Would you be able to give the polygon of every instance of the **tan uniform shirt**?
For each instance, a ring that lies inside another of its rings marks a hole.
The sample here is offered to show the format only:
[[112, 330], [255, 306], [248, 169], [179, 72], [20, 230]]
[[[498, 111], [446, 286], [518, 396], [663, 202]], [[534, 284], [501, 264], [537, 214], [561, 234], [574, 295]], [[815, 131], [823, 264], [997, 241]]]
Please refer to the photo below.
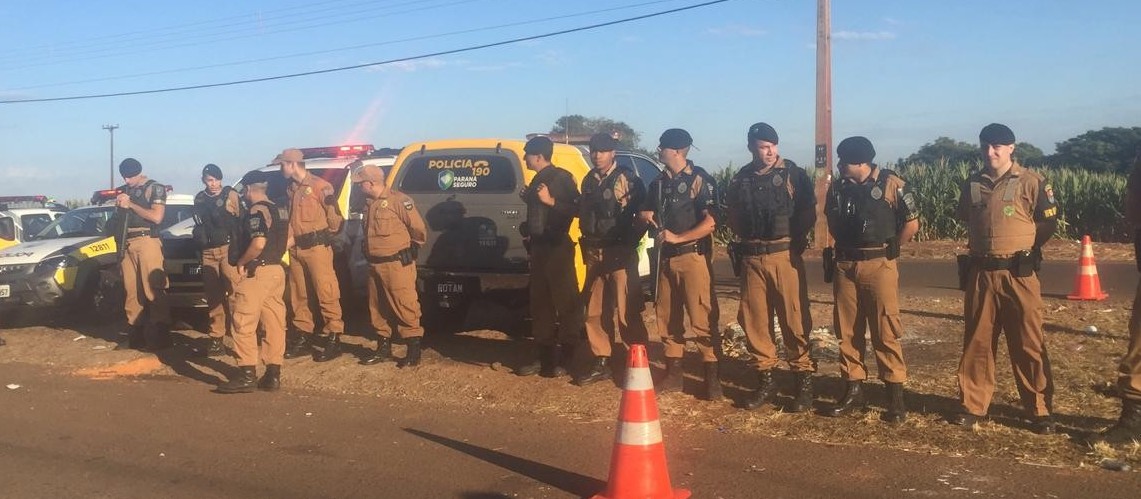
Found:
[[366, 252], [371, 257], [388, 257], [408, 248], [413, 242], [422, 246], [426, 241], [426, 225], [421, 215], [415, 207], [411, 198], [399, 191], [389, 190], [383, 197], [366, 201], [365, 225], [366, 229]]
[[290, 228], [294, 237], [326, 229], [333, 233], [339, 232], [343, 219], [334, 196], [336, 191], [327, 181], [313, 174], [309, 174], [300, 182], [290, 182], [288, 189], [288, 194], [290, 198]]
[[957, 214], [959, 218], [967, 223], [970, 255], [978, 256], [1009, 256], [1019, 251], [1031, 249], [1035, 241], [1036, 223], [1057, 217], [1057, 205], [1052, 188], [1042, 175], [1027, 169], [1016, 163], [1001, 178], [991, 178], [986, 169], [972, 174], [962, 185]]

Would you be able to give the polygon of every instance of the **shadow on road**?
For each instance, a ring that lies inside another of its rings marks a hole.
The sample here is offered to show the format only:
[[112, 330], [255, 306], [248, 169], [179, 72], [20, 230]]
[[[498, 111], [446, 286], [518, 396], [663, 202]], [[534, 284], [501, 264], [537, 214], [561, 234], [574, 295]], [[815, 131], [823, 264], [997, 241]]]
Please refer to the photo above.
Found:
[[[579, 497], [588, 497], [604, 489], [606, 484], [601, 480], [497, 451], [411, 428], [403, 428], [405, 432], [423, 438], [513, 472], [530, 478]], [[464, 497], [479, 498], [485, 497], [489, 498], [502, 497], [494, 494], [474, 493]]]

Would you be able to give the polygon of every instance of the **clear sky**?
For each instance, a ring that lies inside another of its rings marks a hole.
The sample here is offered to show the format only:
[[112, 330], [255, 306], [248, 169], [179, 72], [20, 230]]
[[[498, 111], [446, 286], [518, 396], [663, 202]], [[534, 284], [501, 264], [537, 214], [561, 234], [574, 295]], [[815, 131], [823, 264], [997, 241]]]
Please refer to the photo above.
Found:
[[[685, 127], [696, 139], [692, 159], [711, 170], [748, 161], [744, 132], [752, 122], [765, 121], [777, 127], [782, 155], [806, 166], [813, 161], [816, 2], [809, 0], [733, 0], [681, 13], [513, 45], [358, 70], [238, 86], [128, 97], [41, 103], [0, 104], [0, 195], [47, 194], [61, 199], [84, 198], [109, 183], [108, 124], [116, 124], [115, 156], [139, 158], [147, 174], [189, 194], [201, 189], [198, 175], [204, 163], [218, 163], [230, 177], [267, 162], [282, 149], [359, 142], [398, 147], [416, 140], [467, 137], [515, 137], [546, 130], [565, 112], [623, 120], [643, 134], [643, 145], [652, 149], [664, 128]], [[993, 120], [1011, 125], [1019, 138], [1052, 153], [1056, 142], [1102, 126], [1137, 126], [1141, 120], [1141, 39], [1136, 33], [1141, 3], [1134, 0], [1061, 1], [1057, 0], [833, 0], [834, 139], [863, 134], [876, 143], [879, 162], [893, 161], [941, 135], [974, 143], [979, 129]], [[585, 0], [558, 2], [528, 0], [315, 0], [179, 1], [0, 0], [0, 100], [110, 93], [241, 80], [394, 59], [529, 36], [701, 3], [697, 0]]]

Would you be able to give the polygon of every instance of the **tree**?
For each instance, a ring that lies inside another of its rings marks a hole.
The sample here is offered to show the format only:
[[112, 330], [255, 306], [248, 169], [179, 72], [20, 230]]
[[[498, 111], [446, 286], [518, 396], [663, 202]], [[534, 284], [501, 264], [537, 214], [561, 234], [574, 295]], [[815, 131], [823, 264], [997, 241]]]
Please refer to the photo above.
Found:
[[970, 163], [979, 162], [980, 155], [978, 146], [968, 143], [954, 140], [947, 137], [938, 137], [934, 142], [925, 144], [915, 153], [903, 160], [903, 164], [915, 163], [935, 165], [944, 162], [949, 164]]
[[1119, 172], [1128, 172], [1137, 153], [1137, 148], [1141, 146], [1141, 127], [1106, 127], [1099, 130], [1092, 130], [1078, 136], [1057, 144], [1057, 153], [1046, 159], [1051, 166], [1072, 166], [1096, 171]]
[[1015, 149], [1013, 155], [1015, 160], [1020, 164], [1024, 166], [1036, 167], [1043, 165], [1046, 157], [1043, 151], [1037, 147], [1029, 143], [1023, 142], [1019, 142], [1015, 144]]
[[604, 117], [593, 117], [589, 118], [576, 114], [574, 115], [565, 115], [557, 119], [549, 134], [573, 137], [588, 137], [596, 133], [617, 133], [620, 144], [631, 150], [640, 150], [639, 144], [641, 135], [624, 122]]

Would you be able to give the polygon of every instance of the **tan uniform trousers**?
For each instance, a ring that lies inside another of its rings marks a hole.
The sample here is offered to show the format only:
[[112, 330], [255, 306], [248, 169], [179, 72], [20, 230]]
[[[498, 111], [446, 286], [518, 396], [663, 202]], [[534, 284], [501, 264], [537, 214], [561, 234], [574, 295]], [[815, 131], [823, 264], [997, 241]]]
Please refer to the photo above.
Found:
[[169, 305], [166, 290], [169, 284], [164, 265], [161, 242], [158, 238], [144, 236], [127, 239], [123, 258], [120, 263], [125, 291], [125, 311], [128, 323], [133, 326], [137, 326], [144, 311], [149, 310], [149, 321], [151, 325], [163, 324], [167, 325], [171, 324]]
[[811, 372], [815, 370], [811, 359], [807, 325], [804, 319], [804, 312], [808, 304], [803, 300], [801, 287], [803, 270], [793, 264], [788, 250], [764, 255], [745, 256], [742, 261], [742, 270], [740, 278], [740, 306], [737, 319], [745, 331], [752, 355], [750, 366], [759, 371], [772, 370], [778, 362], [771, 312], [775, 312], [781, 331], [791, 370], [799, 372]]
[[863, 381], [868, 375], [865, 362], [866, 338], [869, 329], [878, 368], [879, 379], [892, 383], [904, 383], [907, 378], [907, 369], [903, 356], [900, 340], [903, 336], [898, 297], [898, 272], [897, 261], [880, 257], [862, 261], [837, 261], [833, 284], [835, 304], [833, 317], [836, 333], [840, 340], [840, 369], [845, 379], [851, 381]]
[[303, 334], [315, 333], [314, 313], [318, 310], [323, 320], [323, 332], [331, 334], [340, 334], [345, 330], [342, 318], [339, 282], [334, 269], [332, 247], [325, 245], [318, 245], [307, 249], [293, 248], [290, 252], [290, 263], [288, 272], [291, 308], [293, 312], [292, 327]]
[[686, 331], [683, 312], [688, 315], [690, 327], [695, 335], [695, 342], [704, 362], [717, 362], [717, 358], [711, 333], [711, 288], [708, 262], [703, 254], [689, 253], [662, 259], [657, 291], [656, 312], [659, 334], [664, 344], [665, 358], [683, 358]]
[[1139, 283], [1133, 306], [1129, 327], [1130, 337], [1127, 352], [1122, 359], [1118, 369], [1118, 387], [1123, 398], [1135, 401], [1141, 401], [1141, 283]]
[[586, 304], [585, 328], [592, 353], [597, 357], [611, 357], [613, 343], [618, 340], [627, 345], [638, 344], [645, 345], [648, 341], [648, 333], [641, 314], [645, 303], [637, 267], [638, 262], [636, 248], [627, 246], [611, 246], [613, 247], [583, 249], [587, 269], [583, 300]]
[[403, 265], [400, 261], [369, 264], [368, 294], [371, 324], [381, 338], [392, 338], [395, 329], [399, 338], [418, 338], [424, 336], [424, 330], [421, 324], [421, 310], [416, 288], [416, 264]]
[[983, 271], [976, 268], [970, 271], [964, 301], [964, 319], [966, 323], [963, 354], [958, 373], [962, 408], [975, 416], [986, 416], [995, 388], [995, 359], [999, 332], [1005, 332], [1016, 384], [1025, 410], [1033, 416], [1049, 415], [1052, 408], [1053, 383], [1045, 344], [1040, 286], [1037, 276], [1015, 277], [1007, 270]]
[[259, 321], [265, 332], [261, 360], [266, 365], [281, 365], [284, 359], [285, 345], [285, 306], [284, 302], [285, 280], [285, 272], [281, 265], [265, 265], [257, 268], [253, 277], [240, 276], [234, 285], [234, 294], [232, 299], [234, 327], [233, 333], [234, 349], [239, 367], [257, 366], [259, 355], [257, 332]]
[[533, 337], [539, 345], [553, 345], [557, 343], [567, 345], [577, 344], [580, 338], [584, 320], [574, 262], [575, 254], [575, 244], [568, 242], [555, 245], [543, 244], [533, 244], [531, 250], [531, 270], [529, 290]]
[[230, 265], [228, 256], [229, 246], [225, 245], [217, 248], [202, 249], [202, 277], [209, 318], [208, 333], [212, 338], [223, 338], [231, 326], [232, 307], [228, 297], [232, 295], [232, 287], [237, 277], [237, 271], [235, 267]]

